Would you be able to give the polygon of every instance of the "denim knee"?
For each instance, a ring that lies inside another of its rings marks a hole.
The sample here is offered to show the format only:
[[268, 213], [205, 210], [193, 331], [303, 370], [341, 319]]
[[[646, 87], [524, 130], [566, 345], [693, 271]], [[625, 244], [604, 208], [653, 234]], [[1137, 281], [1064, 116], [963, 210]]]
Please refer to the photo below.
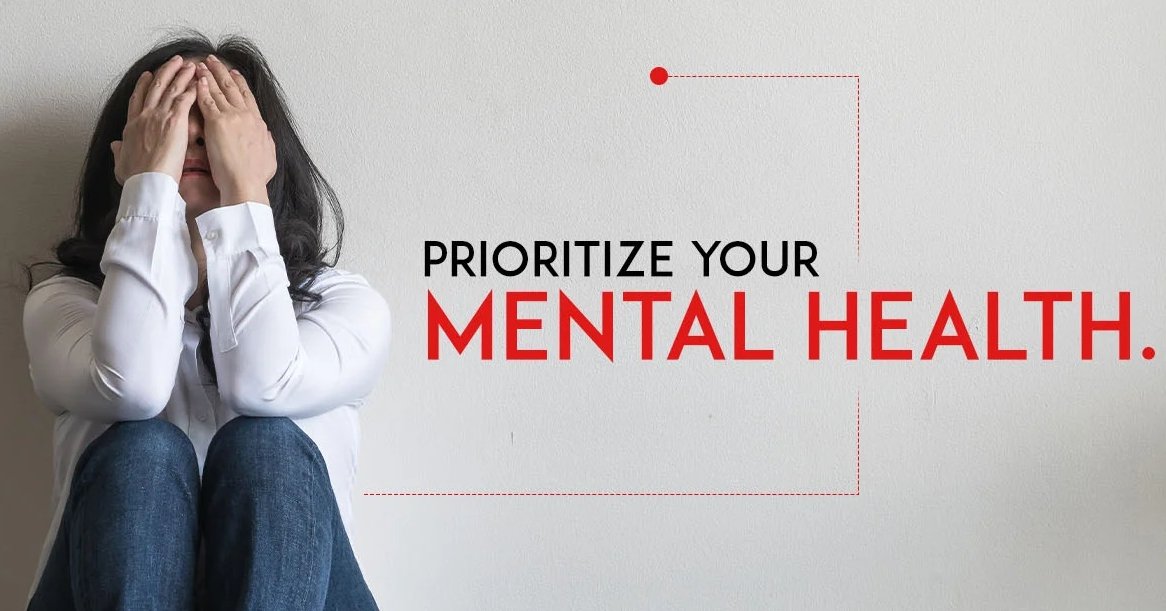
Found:
[[167, 477], [177, 477], [188, 483], [198, 484], [197, 456], [190, 440], [183, 431], [171, 423], [159, 418], [153, 418], [137, 421], [124, 421], [113, 424], [90, 444], [79, 459], [76, 476], [89, 478], [100, 477], [103, 481], [140, 482], [156, 483]]
[[322, 474], [327, 477], [326, 468], [322, 455], [310, 437], [291, 420], [285, 417], [261, 417], [239, 416], [222, 426], [212, 439], [207, 451], [205, 474], [229, 473], [231, 480], [239, 484], [268, 482], [283, 477], [303, 478]]

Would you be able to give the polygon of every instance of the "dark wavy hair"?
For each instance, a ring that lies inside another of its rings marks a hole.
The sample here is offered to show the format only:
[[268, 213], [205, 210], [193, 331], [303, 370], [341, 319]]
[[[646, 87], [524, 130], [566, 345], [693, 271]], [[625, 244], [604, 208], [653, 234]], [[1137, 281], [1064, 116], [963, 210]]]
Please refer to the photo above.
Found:
[[[344, 234], [343, 212], [335, 192], [312, 161], [299, 138], [282, 89], [261, 52], [251, 40], [237, 34], [225, 37], [216, 45], [198, 31], [184, 30], [155, 46], [126, 70], [102, 109], [92, 135], [77, 188], [74, 232], [55, 246], [56, 261], [43, 261], [24, 266], [29, 291], [33, 285], [32, 266], [45, 265], [60, 266], [58, 273], [79, 278], [101, 288], [105, 278], [98, 266], [116, 219], [122, 187], [116, 180], [110, 142], [121, 139], [127, 120], [129, 98], [142, 71], [156, 71], [166, 60], [177, 54], [190, 58], [213, 54], [239, 70], [249, 84], [276, 146], [277, 170], [267, 186], [278, 242], [290, 280], [289, 293], [294, 301], [318, 303], [323, 296], [308, 289], [325, 267], [336, 267]], [[200, 308], [198, 321], [202, 331], [198, 355], [217, 385], [211, 345], [209, 309]], [[326, 208], [332, 215], [336, 238], [334, 246], [326, 249], [321, 239]]]

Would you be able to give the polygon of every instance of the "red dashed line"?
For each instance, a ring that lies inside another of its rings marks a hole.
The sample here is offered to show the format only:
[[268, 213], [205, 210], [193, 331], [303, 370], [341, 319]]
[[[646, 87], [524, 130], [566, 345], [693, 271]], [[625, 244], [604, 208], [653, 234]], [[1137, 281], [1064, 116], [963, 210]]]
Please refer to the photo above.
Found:
[[861, 488], [861, 425], [861, 420], [860, 416], [861, 408], [860, 394], [856, 394], [856, 486], [855, 495], [859, 495]]
[[858, 75], [842, 74], [668, 74], [668, 78], [858, 78]]
[[861, 246], [861, 96], [860, 77], [855, 76], [856, 112], [856, 175], [855, 179], [856, 215], [856, 258], [860, 258]]
[[752, 496], [858, 496], [858, 492], [364, 492], [363, 496], [424, 497], [472, 496], [539, 496], [543, 497], [576, 496], [607, 497], [612, 496]]

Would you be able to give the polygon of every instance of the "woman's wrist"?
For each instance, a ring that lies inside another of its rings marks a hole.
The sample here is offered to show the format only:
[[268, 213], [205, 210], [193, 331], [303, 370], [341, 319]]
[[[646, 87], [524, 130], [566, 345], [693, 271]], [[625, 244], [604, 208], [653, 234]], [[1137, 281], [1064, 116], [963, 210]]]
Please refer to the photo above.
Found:
[[221, 197], [222, 205], [233, 205], [245, 202], [255, 202], [270, 205], [266, 185], [241, 185], [225, 188], [221, 190]]

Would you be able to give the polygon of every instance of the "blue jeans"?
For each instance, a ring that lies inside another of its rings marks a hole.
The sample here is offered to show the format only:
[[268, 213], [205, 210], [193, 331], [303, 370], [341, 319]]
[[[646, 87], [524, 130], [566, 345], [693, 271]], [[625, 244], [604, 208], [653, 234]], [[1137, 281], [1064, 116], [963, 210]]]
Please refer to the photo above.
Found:
[[42, 576], [28, 608], [32, 610], [100, 609], [223, 610], [351, 610], [377, 609], [351, 549], [322, 456], [313, 441], [290, 419], [238, 417], [221, 427], [210, 443], [200, 484], [196, 453], [187, 436], [173, 424], [160, 419], [116, 423], [91, 443], [78, 460], [62, 519]]

